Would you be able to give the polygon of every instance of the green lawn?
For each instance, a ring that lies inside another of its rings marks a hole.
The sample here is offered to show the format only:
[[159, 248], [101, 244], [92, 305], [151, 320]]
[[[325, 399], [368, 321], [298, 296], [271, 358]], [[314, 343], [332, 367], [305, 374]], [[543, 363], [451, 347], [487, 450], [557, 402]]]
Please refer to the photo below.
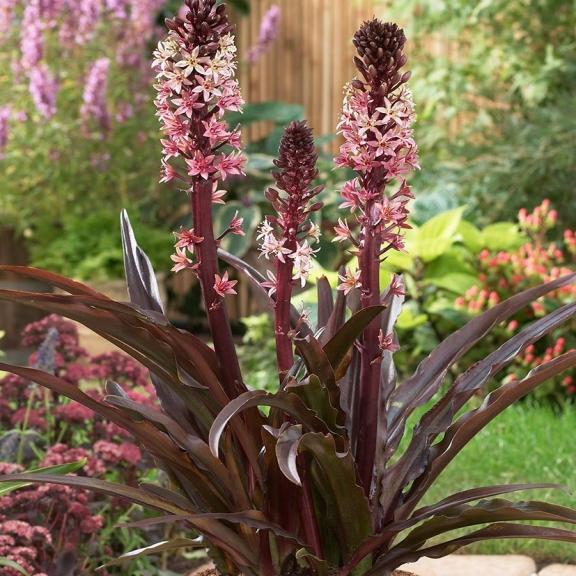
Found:
[[[452, 493], [477, 486], [505, 483], [552, 482], [566, 485], [573, 493], [554, 490], [529, 491], [508, 496], [519, 500], [543, 500], [562, 505], [576, 507], [576, 408], [569, 406], [563, 414], [557, 415], [547, 408], [521, 405], [510, 409], [495, 420], [467, 446], [445, 471], [431, 491], [425, 502], [429, 504], [437, 501]], [[550, 560], [564, 562], [576, 562], [576, 545], [565, 543], [524, 540], [504, 540], [483, 543], [465, 548], [464, 552], [492, 554], [527, 554], [542, 562]], [[574, 525], [565, 527], [574, 529]]]

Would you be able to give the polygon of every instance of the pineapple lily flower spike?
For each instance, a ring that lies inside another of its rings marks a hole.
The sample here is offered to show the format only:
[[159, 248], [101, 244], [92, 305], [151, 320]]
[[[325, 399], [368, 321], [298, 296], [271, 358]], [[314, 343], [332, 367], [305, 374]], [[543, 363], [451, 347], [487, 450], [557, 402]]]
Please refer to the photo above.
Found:
[[[222, 575], [260, 576], [389, 576], [401, 565], [423, 556], [440, 557], [481, 539], [538, 538], [576, 543], [576, 531], [524, 523], [534, 521], [576, 523], [575, 510], [543, 502], [510, 500], [509, 493], [553, 486], [540, 484], [488, 485], [453, 494], [425, 508], [419, 505], [436, 478], [477, 433], [505, 409], [546, 380], [576, 366], [576, 350], [569, 351], [533, 369], [523, 378], [500, 385], [474, 410], [466, 402], [526, 348], [576, 315], [576, 303], [567, 304], [527, 326], [490, 354], [464, 370], [465, 355], [495, 327], [545, 295], [575, 281], [571, 274], [502, 301], [443, 341], [410, 375], [396, 374], [393, 359], [399, 344], [393, 329], [406, 293], [398, 275], [386, 286], [380, 286], [379, 266], [390, 250], [402, 250], [411, 193], [405, 178], [417, 165], [417, 151], [411, 129], [415, 117], [405, 71], [404, 34], [396, 25], [373, 20], [365, 23], [354, 37], [359, 75], [348, 85], [339, 130], [345, 139], [336, 162], [357, 174], [342, 190], [342, 207], [350, 213], [337, 224], [334, 241], [347, 242], [354, 259], [340, 273], [340, 285], [331, 287], [326, 278], [318, 278], [318, 324], [314, 327], [291, 305], [292, 290], [308, 280], [320, 230], [310, 216], [319, 209], [316, 158], [311, 130], [304, 122], [287, 127], [276, 162], [275, 183], [266, 193], [274, 213], [260, 226], [259, 237], [264, 273], [218, 248], [224, 234], [242, 234], [242, 221], [236, 215], [224, 230], [214, 231], [211, 206], [225, 197], [221, 184], [229, 175], [242, 176], [244, 162], [239, 132], [225, 124], [225, 111], [241, 109], [242, 99], [234, 75], [236, 51], [225, 5], [212, 0], [187, 0], [187, 16], [167, 22], [169, 32], [155, 53], [157, 112], [163, 132], [163, 180], [178, 179], [188, 196], [194, 226], [176, 232], [173, 270], [198, 275], [214, 346], [176, 327], [166, 318], [151, 263], [137, 243], [125, 212], [121, 224], [129, 303], [117, 302], [83, 284], [44, 270], [3, 265], [0, 270], [50, 283], [61, 290], [57, 295], [0, 289], [0, 300], [23, 303], [76, 320], [95, 331], [148, 368], [161, 405], [155, 409], [131, 399], [119, 385], [110, 381], [104, 401], [96, 400], [76, 386], [42, 369], [0, 363], [0, 368], [71, 398], [126, 430], [153, 457], [170, 482], [131, 486], [49, 470], [0, 477], [0, 495], [34, 481], [77, 487], [127, 499], [159, 513], [153, 524], [179, 524], [202, 538], [174, 540], [129, 553], [112, 563], [124, 563], [135, 557], [184, 546], [206, 548]], [[279, 386], [275, 393], [246, 389], [226, 314], [226, 300], [236, 296], [231, 272], [241, 274], [267, 300], [274, 317]], [[415, 410], [431, 404], [409, 436], [405, 427]]]

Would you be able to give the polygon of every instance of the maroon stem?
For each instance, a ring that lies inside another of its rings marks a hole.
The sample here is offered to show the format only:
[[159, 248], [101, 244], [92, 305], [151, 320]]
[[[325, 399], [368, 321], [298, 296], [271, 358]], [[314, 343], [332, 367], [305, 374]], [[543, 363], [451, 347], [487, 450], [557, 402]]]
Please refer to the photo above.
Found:
[[[362, 423], [358, 427], [356, 458], [360, 479], [367, 495], [370, 493], [373, 476], [377, 438], [379, 403], [381, 359], [378, 338], [380, 327], [380, 320], [378, 316], [365, 330], [360, 340], [360, 385], [357, 409], [357, 415]], [[366, 220], [362, 230], [363, 240], [359, 256], [361, 291], [361, 308], [380, 305], [380, 283], [379, 274], [382, 233], [379, 225], [373, 226], [371, 214], [375, 200], [371, 200], [367, 203], [365, 215]]]
[[[293, 263], [291, 259], [287, 258], [285, 262], [277, 261], [276, 270], [277, 286], [275, 305], [275, 332], [277, 361], [279, 372], [280, 385], [282, 383], [286, 374], [291, 368], [294, 361], [292, 341], [289, 334], [291, 328], [290, 319], [290, 314], [292, 287]], [[286, 242], [286, 247], [292, 251], [296, 248], [296, 241]]]
[[232, 398], [246, 391], [242, 382], [242, 378], [227, 311], [224, 300], [214, 289], [215, 275], [219, 273], [216, 242], [213, 228], [212, 211], [212, 194], [213, 184], [211, 180], [195, 182], [191, 195], [191, 200], [195, 232], [204, 239], [194, 247], [199, 265], [197, 270], [216, 354], [220, 361], [220, 367], [227, 392]]
[[[278, 261], [276, 266], [277, 290], [275, 305], [275, 332], [277, 359], [281, 386], [286, 374], [291, 368], [294, 361], [293, 346], [289, 333], [291, 328], [290, 319], [290, 313], [292, 289], [293, 262], [287, 257], [285, 262]], [[322, 558], [322, 548], [310, 484], [307, 478], [306, 463], [301, 456], [299, 460], [302, 465], [302, 494], [300, 502], [300, 516], [303, 530], [306, 541], [318, 558]], [[286, 242], [285, 246], [293, 252], [296, 248], [296, 240], [292, 238]]]

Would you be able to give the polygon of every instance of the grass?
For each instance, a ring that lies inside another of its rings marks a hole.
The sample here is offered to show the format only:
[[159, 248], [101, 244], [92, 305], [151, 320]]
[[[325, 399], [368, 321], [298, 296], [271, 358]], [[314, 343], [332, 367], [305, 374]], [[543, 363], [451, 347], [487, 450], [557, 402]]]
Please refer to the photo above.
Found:
[[[576, 444], [573, 436], [576, 432], [576, 410], [569, 405], [561, 414], [555, 414], [550, 408], [522, 404], [511, 408], [497, 418], [474, 439], [451, 464], [439, 478], [424, 503], [431, 504], [455, 492], [479, 486], [505, 483], [550, 482], [562, 484], [568, 487], [570, 491], [542, 490], [512, 494], [507, 498], [519, 500], [542, 500], [565, 506], [576, 507]], [[538, 562], [576, 562], [576, 548], [573, 544], [530, 540], [502, 540], [477, 544], [464, 549], [468, 553], [495, 554], [526, 554], [533, 557]]]

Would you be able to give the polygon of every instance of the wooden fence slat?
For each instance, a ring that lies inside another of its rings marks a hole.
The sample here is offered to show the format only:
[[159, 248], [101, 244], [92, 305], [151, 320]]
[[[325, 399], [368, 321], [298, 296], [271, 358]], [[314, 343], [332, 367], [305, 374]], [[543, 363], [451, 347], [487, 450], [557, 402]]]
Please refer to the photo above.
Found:
[[[343, 87], [355, 74], [352, 58], [353, 50], [351, 39], [354, 32], [363, 21], [372, 15], [372, 0], [251, 0], [251, 16], [244, 18], [234, 16], [237, 26], [240, 59], [244, 59], [249, 48], [257, 43], [261, 20], [268, 9], [275, 4], [281, 8], [280, 33], [274, 46], [255, 64], [241, 63], [239, 77], [245, 100], [251, 103], [276, 100], [303, 105], [308, 119], [317, 136], [334, 132], [340, 114]], [[271, 127], [260, 124], [250, 127], [245, 133], [246, 141], [263, 138], [269, 131]], [[334, 142], [333, 149], [338, 147]]]

